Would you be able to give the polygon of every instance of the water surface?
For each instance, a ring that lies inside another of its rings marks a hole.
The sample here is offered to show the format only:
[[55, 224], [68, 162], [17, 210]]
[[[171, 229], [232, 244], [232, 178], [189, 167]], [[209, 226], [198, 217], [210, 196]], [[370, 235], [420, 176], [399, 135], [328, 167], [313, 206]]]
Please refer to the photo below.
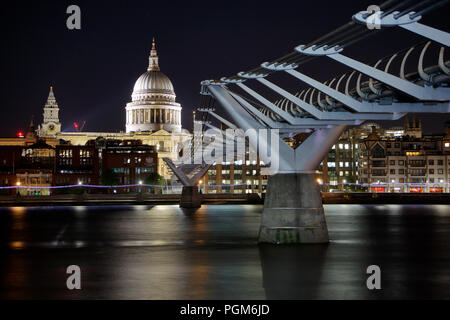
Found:
[[[353, 205], [329, 205], [325, 207], [331, 240], [329, 245], [277, 246], [256, 244], [262, 205], [218, 205], [204, 206], [193, 214], [181, 210], [177, 205], [152, 206], [0, 208], [1, 250], [0, 298], [5, 299], [272, 299], [349, 299], [450, 298], [450, 207], [445, 205], [423, 206], [393, 205], [375, 206]], [[82, 271], [82, 291], [71, 291], [66, 288], [66, 267], [74, 264], [80, 266]], [[369, 291], [366, 286], [366, 267], [373, 264], [379, 265], [382, 272], [382, 291]]]

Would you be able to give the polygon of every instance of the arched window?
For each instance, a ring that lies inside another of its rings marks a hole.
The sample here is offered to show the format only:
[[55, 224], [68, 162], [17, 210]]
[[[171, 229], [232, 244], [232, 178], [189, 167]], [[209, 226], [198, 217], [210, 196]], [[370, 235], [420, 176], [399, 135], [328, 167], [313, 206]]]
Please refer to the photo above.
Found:
[[374, 158], [385, 158], [385, 151], [377, 142], [373, 148], [372, 146], [371, 152], [371, 156]]

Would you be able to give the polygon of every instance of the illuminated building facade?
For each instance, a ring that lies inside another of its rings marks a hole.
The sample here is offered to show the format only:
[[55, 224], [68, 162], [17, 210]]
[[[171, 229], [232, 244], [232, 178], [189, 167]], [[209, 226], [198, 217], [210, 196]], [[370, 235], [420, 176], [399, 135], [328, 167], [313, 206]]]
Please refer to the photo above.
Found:
[[[186, 130], [182, 130], [181, 121], [181, 105], [175, 101], [176, 96], [172, 83], [168, 77], [160, 71], [159, 61], [154, 40], [153, 42], [147, 71], [138, 78], [133, 88], [132, 101], [125, 107], [125, 124], [126, 132], [84, 132], [80, 131], [66, 132], [61, 132], [61, 124], [59, 118], [59, 107], [55, 97], [53, 88], [51, 88], [47, 101], [44, 107], [43, 122], [37, 131], [39, 137], [52, 141], [48, 144], [57, 145], [61, 139], [73, 145], [84, 146], [91, 140], [99, 138], [125, 141], [132, 140], [140, 140], [142, 144], [154, 146], [159, 157], [157, 172], [168, 180], [171, 176], [171, 172], [166, 166], [162, 158], [166, 157], [174, 159], [178, 156], [178, 144], [192, 138]], [[24, 144], [24, 138], [0, 139], [0, 145], [13, 145]], [[30, 139], [31, 144], [36, 140]]]
[[0, 146], [0, 187], [11, 187], [20, 186], [24, 188], [3, 189], [2, 194], [38, 195], [51, 195], [63, 189], [52, 189], [51, 187], [85, 184], [92, 184], [94, 185], [99, 183], [99, 163], [98, 154], [94, 146], [82, 146], [62, 145], [52, 146], [48, 144], [43, 140], [38, 140], [35, 144], [24, 146]]
[[[112, 171], [117, 180], [117, 185], [122, 185], [147, 184], [146, 180], [151, 174], [156, 172], [158, 167], [158, 155], [154, 146], [144, 145], [134, 140], [127, 141], [111, 141], [101, 150], [102, 158], [102, 172]], [[128, 187], [116, 190], [116, 192], [125, 192], [138, 191], [137, 188]]]
[[380, 138], [375, 132], [366, 139], [360, 143], [359, 171], [360, 183], [369, 184], [369, 192], [414, 192], [420, 193], [427, 192], [435, 193], [450, 192], [449, 184], [450, 170], [450, 126], [447, 126], [447, 132], [445, 136], [424, 136], [417, 134], [394, 139], [390, 138]]
[[446, 135], [423, 136], [421, 121], [414, 117], [405, 119], [404, 127], [385, 129], [374, 123], [368, 123], [359, 127], [351, 128], [344, 132], [322, 163], [318, 171], [318, 180], [324, 191], [359, 191], [382, 192], [450, 192], [449, 183], [450, 171], [450, 138], [449, 125], [446, 126]]
[[261, 161], [255, 160], [252, 161], [248, 160], [244, 161], [240, 160], [239, 161], [229, 162], [224, 162], [212, 166], [205, 176], [200, 184], [200, 189], [207, 193], [264, 193], [266, 190], [268, 175], [268, 170]]

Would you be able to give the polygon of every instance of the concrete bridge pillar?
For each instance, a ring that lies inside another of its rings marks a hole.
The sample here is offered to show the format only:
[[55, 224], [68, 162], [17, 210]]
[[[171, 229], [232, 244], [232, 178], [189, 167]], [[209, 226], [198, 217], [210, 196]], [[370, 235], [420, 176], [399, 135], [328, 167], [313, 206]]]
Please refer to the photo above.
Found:
[[182, 191], [180, 202], [180, 207], [183, 208], [200, 208], [201, 206], [202, 198], [201, 200], [201, 195], [198, 190], [198, 186], [183, 186]]
[[328, 233], [320, 191], [315, 179], [315, 173], [281, 173], [269, 176], [266, 195], [258, 241], [262, 243], [288, 244], [311, 243], [327, 243], [329, 240]]

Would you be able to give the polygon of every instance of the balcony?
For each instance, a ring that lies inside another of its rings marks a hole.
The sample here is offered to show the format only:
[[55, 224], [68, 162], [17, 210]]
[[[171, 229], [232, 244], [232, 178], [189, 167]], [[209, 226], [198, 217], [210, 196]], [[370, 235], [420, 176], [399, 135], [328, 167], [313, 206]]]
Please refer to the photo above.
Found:
[[386, 161], [378, 160], [379, 161], [375, 160], [374, 160], [372, 161], [371, 162], [371, 166], [374, 167], [384, 168], [388, 166], [387, 165]]
[[419, 176], [421, 177], [426, 176], [426, 170], [411, 170], [409, 174], [411, 176]]
[[371, 176], [374, 177], [385, 177], [387, 174], [388, 173], [384, 170], [372, 170], [371, 172]]

